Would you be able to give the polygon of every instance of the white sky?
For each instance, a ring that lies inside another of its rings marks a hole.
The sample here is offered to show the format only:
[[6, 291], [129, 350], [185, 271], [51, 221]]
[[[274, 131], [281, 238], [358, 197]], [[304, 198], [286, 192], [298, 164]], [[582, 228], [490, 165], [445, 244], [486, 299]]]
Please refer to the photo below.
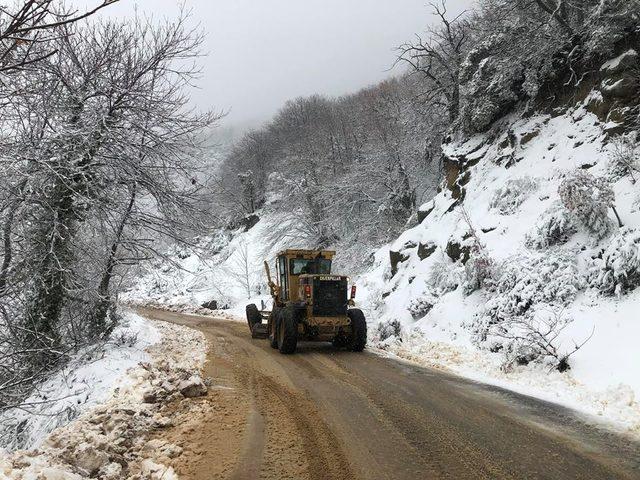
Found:
[[[338, 95], [351, 92], [376, 82], [390, 75], [389, 69], [395, 60], [395, 46], [413, 38], [414, 33], [422, 33], [433, 20], [427, 0], [185, 0], [186, 7], [192, 11], [194, 20], [206, 31], [208, 57], [202, 59], [204, 70], [199, 90], [192, 93], [195, 104], [204, 109], [230, 110], [225, 125], [253, 124], [269, 119], [289, 98], [316, 93]], [[109, 7], [101, 15], [133, 15], [135, 8], [147, 15], [174, 17], [178, 11], [178, 0], [120, 0], [119, 4]], [[448, 0], [452, 14], [472, 4], [472, 0]], [[91, 0], [77, 0], [78, 5]]]

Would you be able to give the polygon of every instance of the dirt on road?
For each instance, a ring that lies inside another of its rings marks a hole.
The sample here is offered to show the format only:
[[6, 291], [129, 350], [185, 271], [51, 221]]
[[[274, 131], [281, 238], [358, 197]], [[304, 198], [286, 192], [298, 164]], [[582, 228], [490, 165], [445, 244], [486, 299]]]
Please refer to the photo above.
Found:
[[386, 359], [371, 353], [339, 352], [324, 344], [301, 344], [296, 355], [281, 355], [264, 340], [252, 340], [244, 323], [144, 309], [138, 312], [149, 318], [187, 325], [204, 332], [210, 344], [204, 375], [214, 379], [208, 396], [193, 402], [178, 403], [174, 409], [175, 427], [162, 432], [162, 438], [183, 447], [184, 452], [171, 464], [182, 479], [250, 479], [426, 479], [556, 479], [640, 479], [640, 444], [585, 422], [572, 412], [561, 407], [436, 371]]

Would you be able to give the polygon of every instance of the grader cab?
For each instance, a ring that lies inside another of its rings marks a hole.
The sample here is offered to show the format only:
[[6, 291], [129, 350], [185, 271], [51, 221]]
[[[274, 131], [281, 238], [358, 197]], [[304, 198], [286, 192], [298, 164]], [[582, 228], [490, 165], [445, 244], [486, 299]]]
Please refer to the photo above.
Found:
[[330, 341], [337, 348], [345, 348], [358, 352], [362, 351], [366, 345], [367, 329], [365, 318], [361, 310], [354, 308], [356, 289], [354, 284], [349, 291], [348, 277], [332, 274], [331, 267], [335, 252], [331, 251], [299, 250], [284, 250], [277, 255], [274, 282], [268, 262], [265, 261], [265, 269], [274, 305], [270, 311], [261, 310], [253, 303], [246, 307], [247, 319], [253, 338], [269, 338], [271, 346], [284, 354], [295, 353], [298, 341]]

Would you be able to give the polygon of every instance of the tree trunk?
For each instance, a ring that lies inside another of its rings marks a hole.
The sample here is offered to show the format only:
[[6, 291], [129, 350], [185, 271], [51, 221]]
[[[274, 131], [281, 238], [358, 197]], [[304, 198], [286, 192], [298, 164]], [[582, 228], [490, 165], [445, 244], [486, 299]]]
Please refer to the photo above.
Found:
[[456, 83], [453, 87], [449, 101], [448, 108], [449, 121], [451, 123], [455, 122], [458, 118], [459, 114], [460, 100], [460, 89], [459, 84]]
[[27, 328], [29, 332], [24, 340], [28, 346], [36, 346], [48, 349], [54, 349], [58, 347], [60, 342], [56, 327], [63, 307], [65, 294], [68, 284], [68, 268], [72, 260], [71, 240], [75, 237], [76, 227], [76, 221], [73, 214], [73, 195], [60, 179], [50, 202], [50, 209], [41, 220], [44, 229], [35, 232], [36, 256], [40, 255], [43, 260], [37, 261], [34, 278], [35, 279], [27, 309]]
[[624, 226], [624, 225], [618, 213], [616, 208], [613, 206], [611, 207], [617, 219], [619, 228], [623, 228]]
[[[3, 258], [2, 265], [0, 268], [0, 298], [6, 293], [7, 287], [7, 282], [13, 256], [12, 233], [15, 215], [21, 203], [21, 199], [17, 198], [9, 207], [9, 210], [7, 214], [3, 228]], [[23, 180], [18, 187], [19, 194], [21, 194], [25, 187], [28, 180]]]
[[125, 228], [128, 222], [135, 203], [137, 192], [137, 185], [133, 184], [130, 195], [129, 201], [118, 225], [115, 238], [111, 246], [104, 271], [98, 289], [98, 295], [99, 299], [94, 311], [92, 321], [91, 330], [94, 335], [99, 336], [107, 335], [113, 330], [114, 324], [107, 325], [106, 319], [109, 308], [111, 304], [110, 285], [117, 262], [116, 258]]

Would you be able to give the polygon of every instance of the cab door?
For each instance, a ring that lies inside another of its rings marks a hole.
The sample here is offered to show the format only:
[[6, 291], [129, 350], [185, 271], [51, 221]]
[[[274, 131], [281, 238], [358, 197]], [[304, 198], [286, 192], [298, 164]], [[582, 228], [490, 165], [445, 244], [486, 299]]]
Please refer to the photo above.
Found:
[[280, 301], [285, 302], [289, 300], [289, 296], [288, 271], [288, 265], [287, 258], [282, 254], [278, 259], [278, 267], [280, 290]]

